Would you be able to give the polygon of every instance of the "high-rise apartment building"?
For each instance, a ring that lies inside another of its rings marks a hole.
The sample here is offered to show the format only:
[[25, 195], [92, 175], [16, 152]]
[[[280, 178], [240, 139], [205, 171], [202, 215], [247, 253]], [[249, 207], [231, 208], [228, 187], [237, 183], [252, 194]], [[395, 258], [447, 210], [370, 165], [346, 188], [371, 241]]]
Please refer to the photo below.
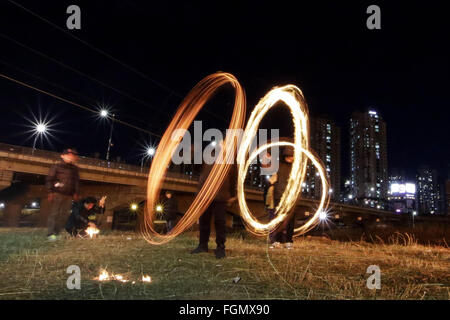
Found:
[[441, 207], [440, 209], [441, 197], [439, 187], [437, 179], [437, 174], [436, 170], [432, 169], [427, 166], [421, 166], [418, 171], [417, 178], [418, 198], [419, 212], [422, 214], [441, 214]]
[[[322, 161], [323, 163], [330, 182], [330, 198], [334, 201], [339, 201], [340, 196], [341, 172], [341, 130], [332, 119], [325, 117], [310, 117], [310, 147]], [[310, 162], [307, 171], [307, 176], [302, 187], [303, 193], [308, 197], [319, 198], [321, 194], [321, 182], [317, 172]]]
[[386, 124], [381, 117], [376, 111], [371, 110], [366, 112], [354, 112], [351, 117], [350, 124], [350, 174], [351, 172], [350, 184], [351, 196], [355, 201], [359, 205], [382, 209], [387, 208], [388, 175], [387, 152], [387, 141]]

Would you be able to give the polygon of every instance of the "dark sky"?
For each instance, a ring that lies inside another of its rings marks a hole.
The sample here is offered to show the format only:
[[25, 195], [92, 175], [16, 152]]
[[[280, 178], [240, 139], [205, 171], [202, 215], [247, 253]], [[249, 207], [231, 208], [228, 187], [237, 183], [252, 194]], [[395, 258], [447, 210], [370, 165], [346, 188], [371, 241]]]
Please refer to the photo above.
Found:
[[[348, 125], [351, 111], [376, 109], [387, 123], [389, 167], [404, 169], [411, 175], [420, 164], [427, 164], [437, 168], [444, 177], [447, 173], [450, 155], [449, 102], [449, 24], [444, 1], [410, 1], [368, 2], [344, 1], [246, 2], [212, 1], [195, 3], [167, 1], [33, 1], [17, 0], [16, 2], [138, 71], [134, 72], [7, 1], [1, 2], [0, 57], [0, 72], [89, 107], [104, 103], [113, 107], [119, 119], [161, 135], [182, 98], [203, 77], [218, 70], [233, 73], [246, 90], [249, 111], [272, 86], [294, 83], [304, 91], [312, 114], [329, 114], [342, 126], [344, 171], [347, 172]], [[41, 114], [53, 119], [53, 138], [38, 147], [60, 151], [64, 146], [74, 146], [87, 156], [97, 151], [105, 156], [109, 128], [107, 123], [96, 120], [92, 114], [0, 78], [0, 142], [31, 146], [33, 142], [25, 132], [26, 118]], [[142, 146], [150, 137], [138, 131], [116, 123], [114, 131], [113, 157], [120, 155], [129, 162], [139, 163]], [[233, 91], [225, 89], [198, 116], [209, 124], [224, 129], [226, 125], [231, 113], [226, 107], [233, 99]], [[66, 30], [66, 8], [72, 4], [80, 5], [82, 13], [82, 30]], [[366, 6], [376, 3], [381, 7], [382, 30], [366, 29]], [[292, 120], [274, 116], [274, 126], [284, 126], [283, 122]]]

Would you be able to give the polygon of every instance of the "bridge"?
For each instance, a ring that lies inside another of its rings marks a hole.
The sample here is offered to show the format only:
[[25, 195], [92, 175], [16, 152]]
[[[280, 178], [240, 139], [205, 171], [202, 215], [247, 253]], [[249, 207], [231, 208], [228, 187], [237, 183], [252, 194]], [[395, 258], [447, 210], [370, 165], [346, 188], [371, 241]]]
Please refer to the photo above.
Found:
[[[4, 216], [5, 224], [13, 226], [18, 225], [23, 207], [33, 199], [40, 199], [40, 211], [36, 218], [35, 224], [45, 226], [49, 208], [44, 181], [50, 167], [61, 159], [59, 153], [0, 143], [0, 190], [9, 188], [17, 176], [27, 182], [22, 191], [9, 198], [4, 209]], [[78, 164], [80, 171], [80, 197], [91, 195], [98, 197], [104, 195], [108, 196], [106, 211], [101, 222], [103, 228], [111, 228], [115, 211], [126, 209], [132, 202], [137, 204], [145, 202], [148, 169], [133, 165], [80, 156]], [[401, 220], [399, 216], [387, 211], [346, 205], [339, 203], [330, 203], [330, 218], [348, 223], [365, 223], [369, 224]], [[190, 171], [190, 174], [183, 174], [178, 166], [167, 172], [162, 189], [176, 191], [180, 210], [184, 212], [190, 204], [197, 189], [198, 177]], [[263, 198], [261, 190], [248, 186], [246, 196], [250, 209], [254, 212], [264, 216]], [[298, 202], [296, 210], [298, 219], [306, 219], [317, 205], [317, 200], [301, 198]], [[233, 220], [239, 221], [239, 210], [237, 203], [229, 209], [228, 226], [233, 225]]]

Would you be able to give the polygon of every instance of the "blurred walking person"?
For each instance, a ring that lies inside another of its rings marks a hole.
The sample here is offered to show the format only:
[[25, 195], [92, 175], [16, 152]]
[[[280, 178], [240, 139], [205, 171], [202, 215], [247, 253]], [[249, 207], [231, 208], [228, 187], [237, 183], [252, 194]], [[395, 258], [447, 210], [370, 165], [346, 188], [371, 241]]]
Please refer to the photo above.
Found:
[[[274, 205], [277, 206], [283, 193], [286, 189], [288, 180], [291, 170], [293, 159], [293, 152], [292, 148], [285, 147], [279, 165], [278, 171], [271, 179], [274, 187], [273, 191]], [[269, 248], [273, 249], [284, 245], [286, 249], [293, 249], [293, 237], [295, 222], [295, 204], [287, 216], [287, 218], [281, 223], [279, 227], [274, 230], [270, 235], [271, 244]], [[271, 218], [272, 219], [276, 216], [274, 208]]]
[[61, 155], [61, 162], [51, 167], [46, 180], [46, 186], [49, 192], [48, 197], [50, 204], [50, 213], [48, 219], [48, 232], [47, 236], [49, 241], [57, 240], [60, 232], [64, 226], [69, 216], [73, 200], [78, 201], [79, 183], [79, 171], [76, 165], [78, 158], [77, 150], [68, 148], [63, 151]]
[[167, 222], [167, 232], [171, 231], [175, 225], [176, 220], [178, 213], [178, 204], [176, 199], [174, 196], [173, 192], [169, 190], [168, 189], [165, 193], [165, 200], [163, 204], [164, 210], [165, 218]]

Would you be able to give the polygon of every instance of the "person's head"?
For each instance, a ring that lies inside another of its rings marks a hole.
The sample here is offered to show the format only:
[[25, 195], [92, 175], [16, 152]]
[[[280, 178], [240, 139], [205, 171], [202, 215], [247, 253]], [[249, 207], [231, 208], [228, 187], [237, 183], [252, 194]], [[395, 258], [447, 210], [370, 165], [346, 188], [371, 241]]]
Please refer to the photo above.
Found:
[[283, 155], [284, 161], [288, 163], [292, 163], [294, 159], [293, 154], [293, 149], [290, 147], [285, 147], [283, 151]]
[[63, 151], [61, 155], [62, 160], [66, 163], [76, 163], [78, 159], [78, 153], [75, 149], [69, 148], [68, 148], [64, 150]]
[[165, 192], [166, 197], [169, 199], [171, 198], [173, 194], [172, 191], [168, 190]]
[[88, 197], [83, 200], [84, 207], [88, 210], [91, 210], [93, 208], [97, 201], [96, 198], [92, 197]]

